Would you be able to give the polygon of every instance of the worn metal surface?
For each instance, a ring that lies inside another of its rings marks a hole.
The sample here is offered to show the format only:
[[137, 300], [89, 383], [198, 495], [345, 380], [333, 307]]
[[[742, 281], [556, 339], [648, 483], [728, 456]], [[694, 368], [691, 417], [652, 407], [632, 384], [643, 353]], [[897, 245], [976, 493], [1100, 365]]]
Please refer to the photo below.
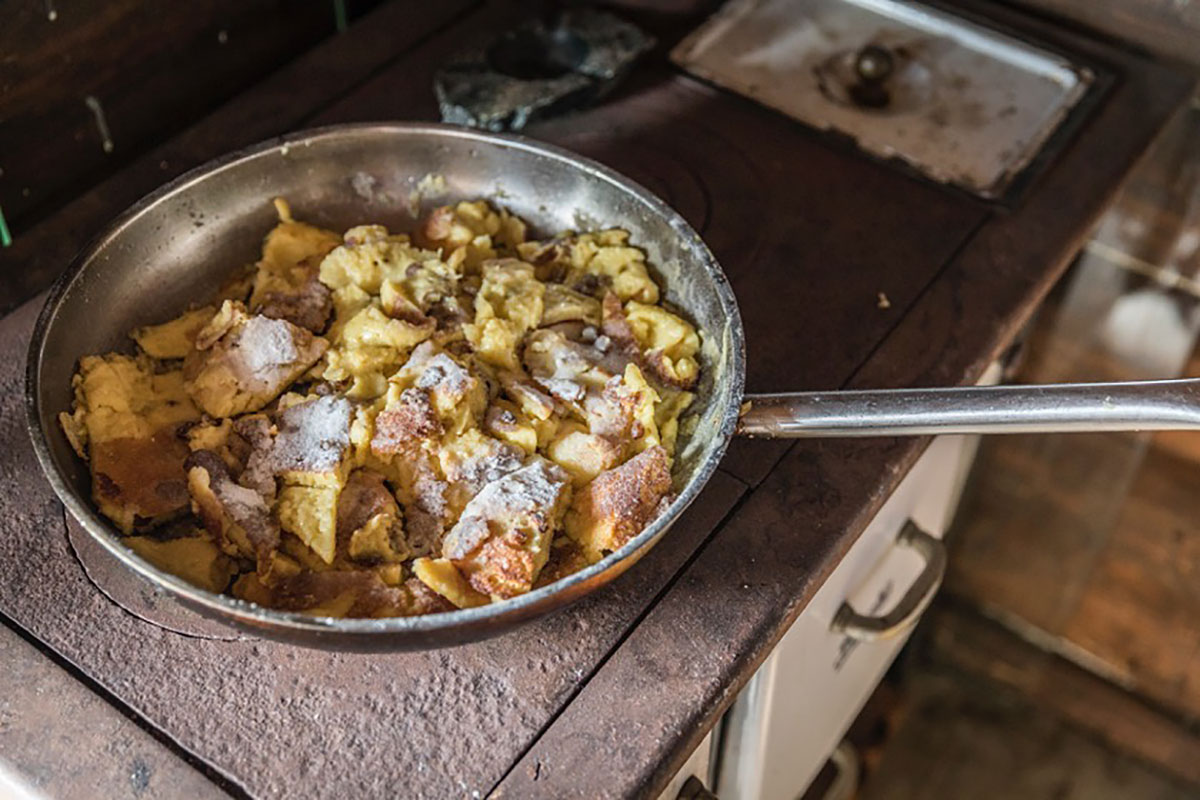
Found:
[[[496, 796], [514, 798], [581, 796], [576, 787], [604, 787], [586, 796], [650, 796], [670, 778], [802, 609], [924, 447], [923, 440], [865, 439], [800, 443], [790, 451], [712, 539], [650, 613], [498, 787]], [[1188, 98], [1194, 79], [1113, 47], [1057, 32], [1055, 39], [1119, 70], [1123, 79], [1086, 131], [1046, 174], [1015, 214], [993, 214], [921, 295], [871, 356], [845, 376], [845, 387], [915, 386], [973, 382], [1016, 334], [1069, 261], [1139, 155], [1172, 112]], [[1046, 28], [988, 5], [1001, 22], [1050, 35]], [[602, 712], [617, 695], [622, 698], [620, 719]]]
[[[730, 3], [673, 51], [673, 58], [692, 73], [757, 100], [807, 124], [849, 136], [865, 151], [880, 158], [900, 158], [933, 180], [952, 183], [986, 198], [1000, 197], [1086, 93], [1093, 80], [1092, 70], [1065, 57], [927, 5], [889, 0], [740, 0]], [[862, 55], [868, 46], [880, 55], [867, 62]]]
[[143, 620], [112, 602], [89, 581], [68, 546], [63, 511], [49, 486], [37, 476], [33, 453], [21, 425], [15, 389], [21, 384], [16, 355], [25, 347], [37, 308], [30, 304], [0, 322], [0, 462], [0, 610], [107, 688], [171, 739], [254, 796], [369, 797], [393, 794], [427, 797], [467, 796], [487, 791], [557, 713], [740, 497], [744, 485], [720, 472], [663, 541], [630, 573], [576, 605], [496, 639], [455, 649], [392, 655], [328, 653], [267, 641], [223, 641], [182, 635]]
[[229, 797], [201, 773], [140, 728], [111, 705], [8, 628], [0, 624], [0, 672], [4, 677], [0, 706], [0, 764], [11, 769], [47, 799], [85, 797], [131, 798], [184, 797], [206, 800]]
[[87, 531], [79, 521], [67, 513], [64, 519], [69, 546], [87, 578], [96, 588], [113, 602], [140, 619], [173, 632], [197, 638], [224, 640], [247, 640], [255, 638], [252, 634], [232, 629], [225, 623], [205, 616], [180, 604], [169, 595], [130, 570]]
[[443, 121], [495, 131], [520, 130], [533, 121], [573, 110], [596, 101], [612, 90], [639, 57], [654, 45], [654, 40], [635, 26], [605, 12], [585, 8], [564, 10], [552, 21], [529, 19], [459, 52], [437, 72], [433, 83]]

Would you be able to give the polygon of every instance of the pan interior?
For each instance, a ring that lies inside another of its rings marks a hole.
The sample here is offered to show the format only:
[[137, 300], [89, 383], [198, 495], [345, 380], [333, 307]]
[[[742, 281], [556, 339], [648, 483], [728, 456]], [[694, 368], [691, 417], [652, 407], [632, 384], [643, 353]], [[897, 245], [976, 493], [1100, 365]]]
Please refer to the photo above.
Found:
[[[690, 501], [716, 465], [732, 432], [741, 395], [743, 366], [740, 318], [722, 273], [697, 235], [672, 211], [647, 192], [610, 171], [565, 152], [512, 137], [501, 137], [437, 125], [382, 124], [339, 127], [305, 132], [235, 154], [188, 174], [140, 202], [83, 252], [52, 293], [35, 332], [31, 355], [28, 398], [35, 445], [56, 489], [92, 534], [112, 545], [119, 536], [91, 506], [89, 476], [55, 421], [59, 412], [70, 410], [72, 374], [80, 356], [131, 347], [126, 333], [136, 326], [167, 320], [191, 303], [204, 301], [234, 268], [257, 260], [263, 237], [276, 220], [272, 197], [286, 197], [296, 218], [340, 231], [361, 223], [381, 223], [396, 231], [412, 230], [418, 217], [436, 205], [481, 197], [526, 219], [537, 236], [602, 227], [625, 227], [655, 267], [667, 301], [701, 328], [703, 378], [691, 424], [681, 432], [675, 470], [678, 511]], [[626, 559], [657, 538], [669, 520], [665, 519], [611, 558]], [[177, 581], [135, 559], [128, 562], [166, 587], [178, 591]], [[418, 618], [387, 620], [379, 629], [401, 630]], [[583, 572], [596, 575], [607, 565], [603, 562]], [[273, 613], [261, 616], [283, 619], [294, 615]], [[219, 605], [235, 601], [212, 598]]]

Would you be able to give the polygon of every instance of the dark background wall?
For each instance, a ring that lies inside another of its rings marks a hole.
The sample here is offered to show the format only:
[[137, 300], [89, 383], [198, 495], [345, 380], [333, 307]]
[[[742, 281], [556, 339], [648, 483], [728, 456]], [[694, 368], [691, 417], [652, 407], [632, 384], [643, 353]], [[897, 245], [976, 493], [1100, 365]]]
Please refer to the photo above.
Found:
[[[68, 199], [101, 180], [138, 153], [188, 125], [243, 89], [336, 31], [334, 2], [327, 0], [0, 0], [0, 206], [16, 234]], [[103, 111], [112, 146], [107, 151], [89, 98]], [[347, 17], [358, 16], [379, 0], [363, 0], [345, 3]]]
[[[0, 208], [16, 236], [58, 207], [104, 179], [141, 152], [170, 137], [325, 38], [336, 35], [337, 3], [329, 0], [0, 0]], [[1163, 55], [1200, 65], [1200, 3], [1196, 0], [1021, 0], [1021, 5], [1131, 41]], [[715, 0], [618, 0], [605, 4], [663, 16], [718, 4]], [[344, 0], [344, 18], [354, 20], [384, 0]], [[94, 108], [102, 110], [110, 144], [107, 148]], [[535, 0], [530, 9], [546, 7], [548, 0]], [[390, 0], [418, 4], [436, 0]]]

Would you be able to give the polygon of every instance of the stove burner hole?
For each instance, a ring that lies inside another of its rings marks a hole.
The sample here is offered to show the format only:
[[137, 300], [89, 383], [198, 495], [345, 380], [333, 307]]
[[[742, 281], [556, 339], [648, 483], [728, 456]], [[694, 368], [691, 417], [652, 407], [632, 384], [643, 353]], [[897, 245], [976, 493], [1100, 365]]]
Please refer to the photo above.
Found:
[[578, 35], [561, 27], [530, 29], [526, 28], [509, 31], [503, 34], [488, 48], [487, 59], [490, 67], [497, 72], [519, 80], [529, 81], [554, 79], [574, 71], [582, 65], [588, 54], [588, 44]]

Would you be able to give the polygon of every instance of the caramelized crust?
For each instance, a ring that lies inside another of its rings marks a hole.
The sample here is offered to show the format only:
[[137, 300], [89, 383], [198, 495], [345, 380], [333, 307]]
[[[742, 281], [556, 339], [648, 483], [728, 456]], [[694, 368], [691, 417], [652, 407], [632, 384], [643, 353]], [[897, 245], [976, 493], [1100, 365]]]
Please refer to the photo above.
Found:
[[252, 308], [254, 312], [272, 319], [282, 319], [316, 334], [321, 333], [327, 325], [333, 307], [331, 290], [319, 281], [320, 258], [310, 258], [302, 262], [291, 270], [288, 282], [274, 288], [264, 289], [257, 305]]
[[253, 559], [261, 572], [267, 570], [280, 540], [280, 528], [263, 496], [234, 482], [226, 465], [219, 455], [211, 451], [201, 450], [191, 454], [186, 461], [188, 486], [194, 509], [207, 531], [226, 553]]
[[351, 474], [338, 499], [336, 523], [338, 551], [353, 561], [366, 564], [387, 563], [399, 563], [408, 554], [408, 549], [403, 543], [399, 508], [395, 498], [385, 484], [383, 475], [361, 468]]
[[433, 406], [428, 392], [422, 389], [410, 388], [402, 391], [396, 402], [388, 403], [376, 417], [374, 435], [370, 443], [371, 450], [378, 456], [391, 456], [404, 452], [424, 439], [440, 436], [443, 432], [442, 425]]
[[387, 586], [374, 571], [331, 571], [303, 572], [281, 578], [268, 585], [255, 575], [242, 576], [234, 585], [234, 596], [265, 606], [287, 611], [302, 611], [319, 616], [354, 617], [386, 617], [419, 615], [454, 610], [453, 605], [417, 580], [411, 578], [398, 586]]
[[559, 467], [539, 458], [526, 466], [490, 483], [465, 508], [458, 522], [447, 535], [443, 547], [443, 555], [461, 571], [475, 590], [494, 599], [511, 597], [529, 591], [549, 556], [550, 540], [564, 513], [569, 495], [569, 485], [566, 474]]
[[189, 502], [184, 464], [189, 452], [187, 445], [172, 426], [160, 430], [148, 438], [122, 438], [93, 442], [91, 450], [91, 467], [93, 482], [93, 497], [102, 510], [124, 533], [151, 528], [176, 517], [187, 510]]
[[666, 450], [659, 445], [641, 453], [620, 466], [602, 473], [577, 493], [566, 518], [566, 532], [580, 545], [588, 559], [593, 563], [619, 548], [642, 531], [647, 524], [658, 515], [661, 505], [671, 490], [671, 476]]
[[567, 536], [560, 536], [553, 541], [549, 557], [534, 584], [534, 589], [550, 584], [575, 573], [589, 565], [589, 561], [581, 546], [573, 539]]

